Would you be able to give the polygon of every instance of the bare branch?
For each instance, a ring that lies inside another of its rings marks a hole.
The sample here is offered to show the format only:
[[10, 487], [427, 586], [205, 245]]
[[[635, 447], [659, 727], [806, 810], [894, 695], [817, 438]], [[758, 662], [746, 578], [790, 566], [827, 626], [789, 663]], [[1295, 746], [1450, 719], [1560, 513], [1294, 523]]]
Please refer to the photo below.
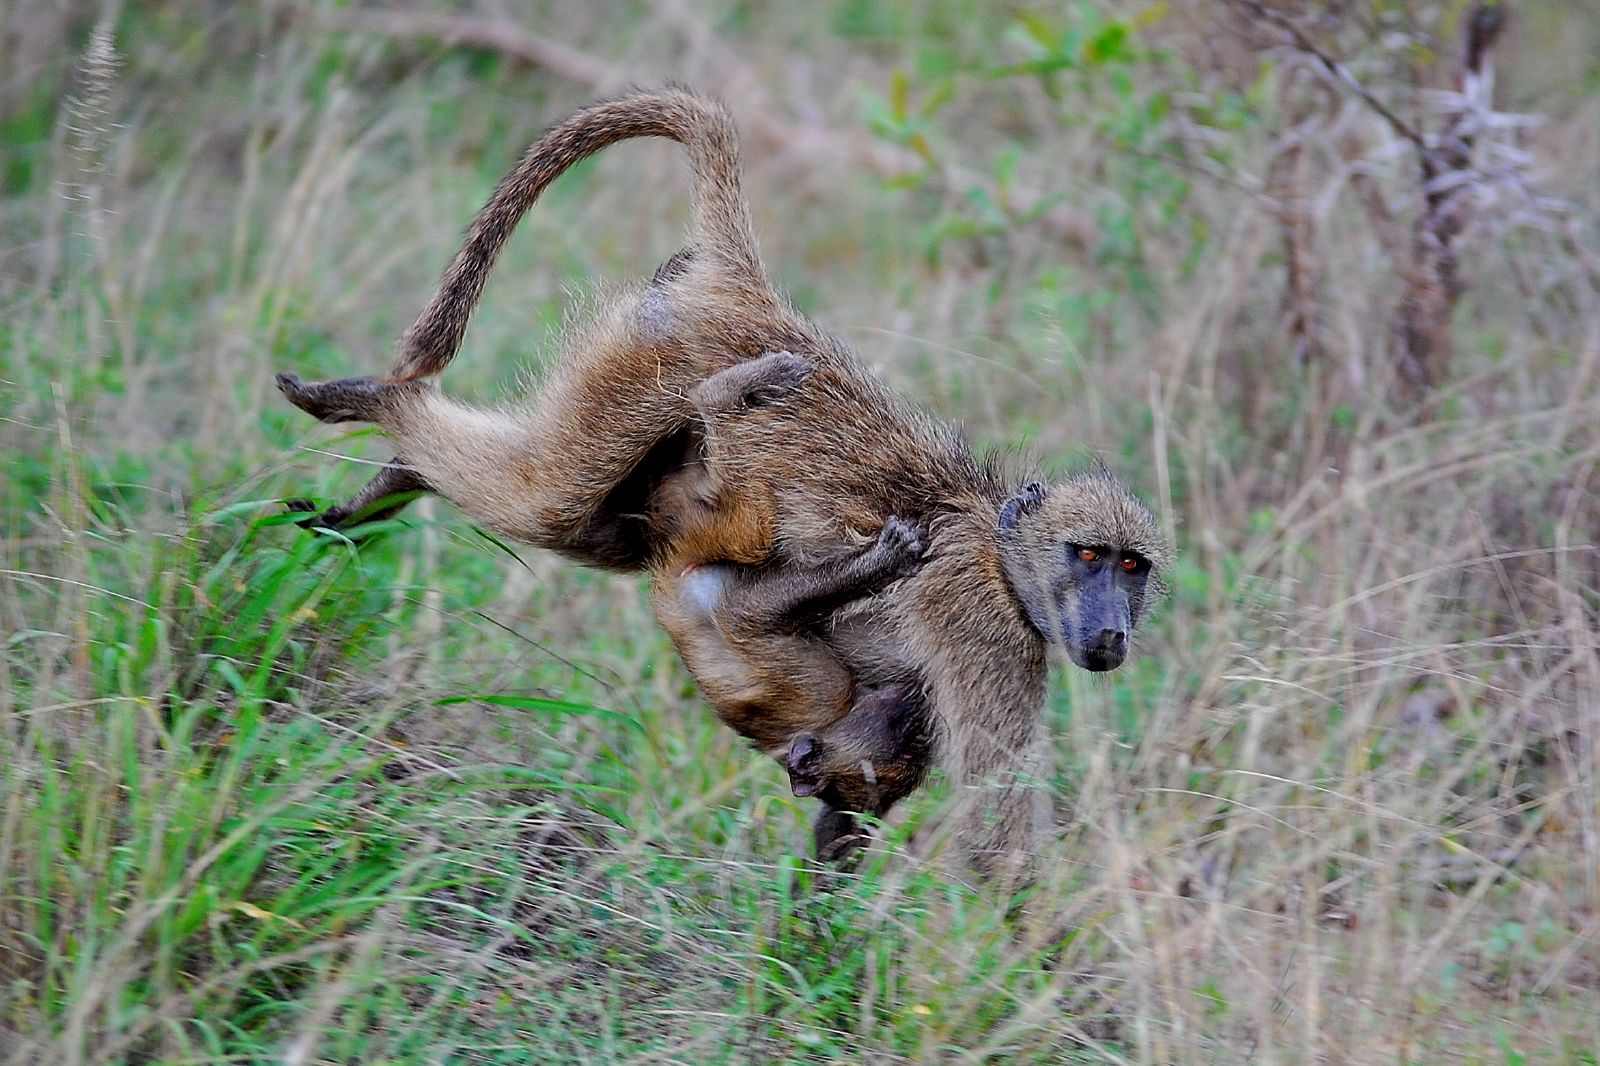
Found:
[[1396, 134], [1409, 142], [1420, 152], [1427, 152], [1428, 144], [1422, 133], [1401, 117], [1363, 85], [1350, 69], [1316, 44], [1293, 20], [1255, 0], [1226, 0], [1235, 7], [1240, 8], [1285, 32], [1296, 49], [1315, 60], [1328, 75], [1351, 91], [1388, 124]]
[[[374, 34], [400, 40], [438, 40], [448, 46], [461, 45], [487, 49], [539, 67], [604, 94], [616, 92], [633, 82], [637, 76], [586, 52], [535, 35], [508, 21], [459, 16], [439, 16], [375, 9], [329, 12], [320, 17], [329, 28]], [[764, 151], [811, 159], [829, 159], [850, 167], [861, 167], [882, 178], [894, 179], [925, 170], [927, 162], [911, 150], [838, 131], [814, 120], [784, 121], [765, 100], [757, 77], [747, 69], [727, 71], [756, 102], [739, 117], [750, 141]], [[1085, 245], [1095, 243], [1098, 226], [1087, 213], [1058, 204], [1042, 214], [1035, 223], [1058, 240]], [[976, 186], [994, 193], [992, 179], [953, 165], [929, 177], [934, 186], [962, 190]], [[1031, 212], [1051, 195], [1048, 191], [1014, 187], [1007, 196], [1020, 215]], [[678, 4], [660, 3], [660, 17], [696, 38], [706, 30], [689, 23], [690, 14]], [[733, 49], [711, 49], [712, 58], [725, 66], [730, 65]]]
[[590, 85], [603, 92], [613, 92], [621, 89], [631, 81], [622, 69], [585, 52], [528, 33], [510, 22], [449, 15], [427, 15], [377, 9], [363, 9], [354, 11], [329, 11], [321, 17], [324, 23], [334, 28], [371, 33], [400, 40], [436, 39], [448, 46], [464, 45], [486, 49], [542, 67], [566, 79]]

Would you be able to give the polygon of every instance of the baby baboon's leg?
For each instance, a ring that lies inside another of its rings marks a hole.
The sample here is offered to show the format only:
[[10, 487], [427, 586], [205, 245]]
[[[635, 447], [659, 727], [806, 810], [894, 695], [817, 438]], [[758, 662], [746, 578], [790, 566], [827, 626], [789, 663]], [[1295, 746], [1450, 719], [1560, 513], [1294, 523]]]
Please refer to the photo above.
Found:
[[781, 638], [820, 624], [845, 604], [876, 592], [918, 568], [924, 545], [921, 531], [912, 524], [891, 515], [872, 546], [841, 564], [810, 567], [782, 566], [744, 583], [725, 600], [717, 616], [722, 625], [749, 645], [767, 635]]
[[768, 353], [713, 374], [689, 390], [689, 397], [704, 418], [710, 418], [754, 407], [766, 406], [779, 401], [803, 385], [816, 369], [810, 361], [786, 351]]
[[[378, 471], [369, 483], [348, 501], [318, 513], [310, 513], [298, 522], [301, 526], [341, 530], [364, 522], [384, 520], [395, 516], [418, 494], [432, 491], [430, 487], [403, 457], [397, 456]], [[287, 504], [290, 511], [313, 512], [315, 507], [309, 500], [292, 500]]]
[[720, 719], [762, 750], [780, 758], [797, 731], [823, 729], [849, 712], [855, 686], [849, 672], [826, 644], [810, 635], [764, 631], [744, 635], [728, 632], [720, 620], [727, 599], [737, 597], [740, 584], [749, 579], [748, 567], [704, 563], [678, 576], [670, 571], [656, 573], [651, 596], [656, 615], [715, 708]]

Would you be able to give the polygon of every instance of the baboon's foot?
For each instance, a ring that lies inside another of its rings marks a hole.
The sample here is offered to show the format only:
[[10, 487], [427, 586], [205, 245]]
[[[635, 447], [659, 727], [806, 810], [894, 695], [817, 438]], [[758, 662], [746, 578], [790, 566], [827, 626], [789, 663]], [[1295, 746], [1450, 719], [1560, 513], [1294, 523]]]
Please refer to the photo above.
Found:
[[820, 862], [847, 869], [858, 858], [861, 851], [872, 838], [861, 828], [852, 814], [824, 804], [813, 822], [813, 840], [816, 859]]
[[802, 387], [815, 374], [815, 366], [811, 361], [786, 351], [764, 354], [757, 361], [763, 368], [759, 376], [749, 384], [744, 393], [744, 405], [751, 408], [771, 405], [781, 401]]
[[287, 501], [286, 506], [289, 511], [308, 515], [296, 523], [303, 527], [342, 530], [367, 522], [374, 522], [391, 518], [400, 513], [408, 503], [419, 495], [432, 491], [431, 487], [401, 456], [383, 466], [363, 489], [343, 504], [318, 512], [314, 503], [303, 498]]
[[279, 389], [295, 405], [323, 422], [336, 423], [352, 421], [376, 422], [384, 408], [391, 405], [406, 391], [415, 391], [415, 382], [395, 382], [373, 377], [355, 377], [320, 383], [306, 383], [294, 373], [278, 373], [275, 379]]
[[320, 511], [314, 501], [304, 498], [296, 498], [285, 501], [285, 510], [304, 516], [295, 520], [295, 524], [306, 529], [343, 530], [348, 524], [353, 512], [348, 507], [336, 506]]

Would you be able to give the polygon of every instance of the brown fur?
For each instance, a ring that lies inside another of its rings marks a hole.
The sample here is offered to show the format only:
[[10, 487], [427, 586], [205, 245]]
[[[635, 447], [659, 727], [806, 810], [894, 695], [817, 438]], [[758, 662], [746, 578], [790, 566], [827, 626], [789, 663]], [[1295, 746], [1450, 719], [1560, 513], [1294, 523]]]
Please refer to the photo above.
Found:
[[908, 525], [892, 519], [868, 549], [829, 564], [809, 567], [793, 564], [761, 568], [702, 563], [657, 571], [652, 590], [653, 608], [721, 719], [785, 766], [797, 796], [817, 795], [830, 808], [881, 815], [920, 784], [928, 767], [932, 737], [919, 685], [909, 680], [870, 687], [860, 686], [819, 632], [842, 605], [880, 592], [918, 566], [922, 542]]
[[[1148, 512], [1108, 475], [1085, 475], [1018, 495], [953, 432], [887, 389], [838, 342], [795, 311], [767, 284], [750, 238], [731, 126], [723, 109], [679, 90], [629, 96], [576, 114], [535, 145], [483, 210], [436, 297], [406, 337], [394, 380], [359, 379], [310, 387], [285, 374], [279, 384], [295, 403], [324, 419], [355, 417], [380, 424], [425, 483], [493, 530], [594, 565], [630, 570], [682, 555], [749, 563], [769, 558], [791, 566], [824, 563], [870, 544], [893, 515], [929, 529], [929, 560], [888, 594], [841, 606], [824, 637], [850, 676], [869, 690], [915, 678], [925, 696], [949, 770], [972, 798], [960, 823], [961, 843], [984, 865], [1025, 854], [1043, 810], [1033, 780], [1046, 678], [1045, 632], [1061, 640], [1061, 617], [1076, 610], [1060, 579], [1064, 546], [1086, 544], [1142, 558], [1159, 580], [1167, 552]], [[647, 285], [613, 300], [574, 341], [523, 410], [487, 412], [450, 401], [418, 376], [438, 372], [453, 355], [489, 268], [515, 222], [553, 177], [585, 155], [627, 136], [667, 135], [685, 144], [695, 170], [696, 205], [690, 244]], [[805, 356], [814, 372], [788, 399], [699, 421], [689, 394], [699, 382], [756, 356], [785, 349]], [[702, 495], [712, 520], [698, 524], [692, 551], [679, 551], [648, 519], [650, 493], [703, 453], [714, 457]], [[837, 693], [819, 701], [773, 689], [796, 736], [841, 720]], [[1132, 634], [1143, 599], [1143, 584], [1126, 605], [1123, 638]]]

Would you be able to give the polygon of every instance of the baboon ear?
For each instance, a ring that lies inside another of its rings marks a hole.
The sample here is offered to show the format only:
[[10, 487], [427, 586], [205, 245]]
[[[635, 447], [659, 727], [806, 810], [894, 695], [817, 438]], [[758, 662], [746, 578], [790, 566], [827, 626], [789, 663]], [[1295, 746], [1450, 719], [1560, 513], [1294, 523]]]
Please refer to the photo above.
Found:
[[1003, 533], [1014, 532], [1020, 519], [1036, 510], [1045, 498], [1047, 488], [1043, 482], [1034, 481], [1027, 484], [1022, 491], [1008, 500], [1001, 509], [998, 520], [998, 529]]
[[790, 778], [793, 794], [798, 797], [808, 797], [816, 794], [821, 784], [820, 755], [815, 742], [809, 736], [802, 734], [793, 741], [784, 761]]

